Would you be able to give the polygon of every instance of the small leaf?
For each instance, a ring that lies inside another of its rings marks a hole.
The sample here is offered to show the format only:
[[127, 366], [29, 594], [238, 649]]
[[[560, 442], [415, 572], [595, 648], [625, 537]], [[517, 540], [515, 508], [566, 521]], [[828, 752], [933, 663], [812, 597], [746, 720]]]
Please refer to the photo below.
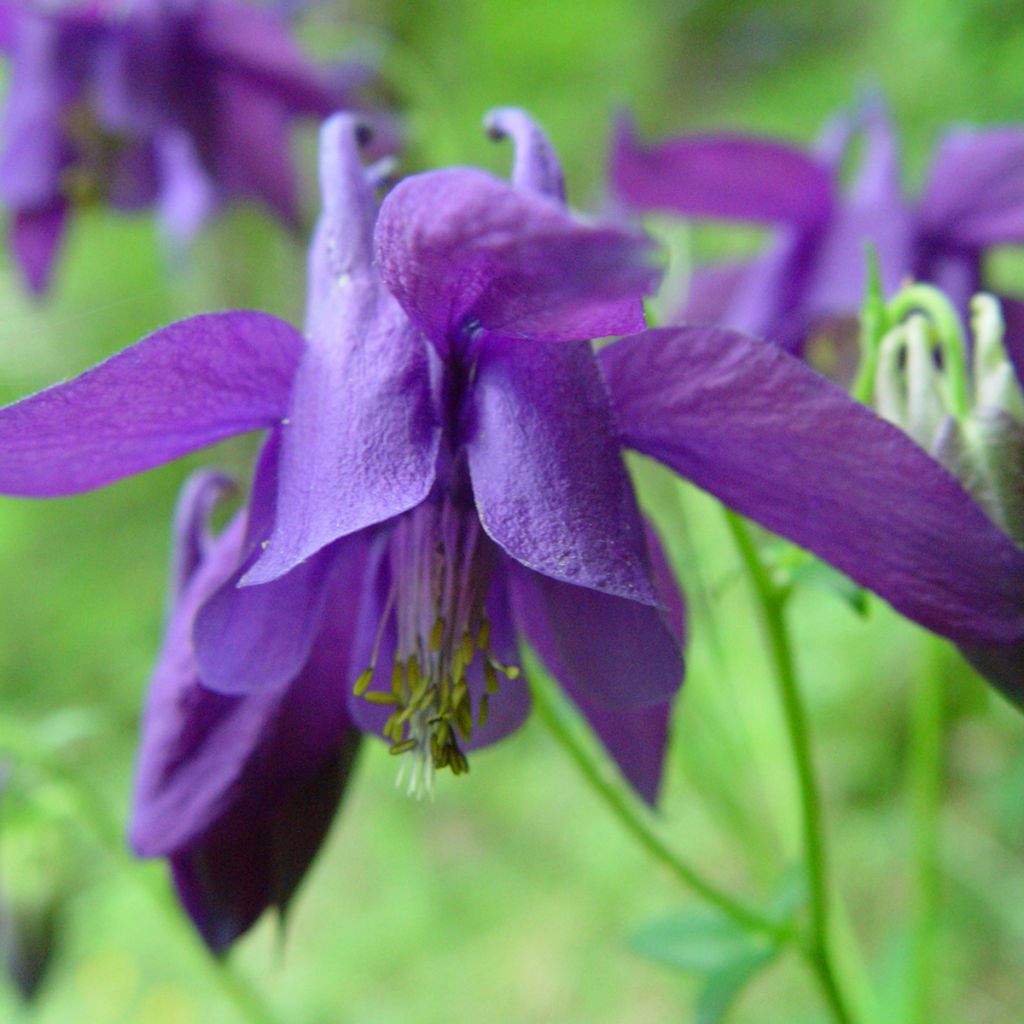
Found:
[[778, 946], [741, 957], [709, 974], [697, 998], [695, 1024], [721, 1024], [738, 996], [750, 981], [775, 958], [778, 952]]
[[714, 909], [696, 908], [677, 912], [649, 922], [636, 931], [629, 941], [630, 948], [637, 954], [678, 969], [702, 973], [709, 973], [770, 947], [768, 940], [752, 937], [733, 921]]

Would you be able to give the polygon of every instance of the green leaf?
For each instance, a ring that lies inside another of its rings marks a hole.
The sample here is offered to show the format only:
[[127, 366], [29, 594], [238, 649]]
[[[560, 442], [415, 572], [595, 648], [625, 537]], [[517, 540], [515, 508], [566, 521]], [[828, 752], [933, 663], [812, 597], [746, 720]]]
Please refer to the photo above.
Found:
[[650, 921], [635, 932], [629, 941], [629, 946], [635, 953], [674, 968], [701, 973], [709, 973], [771, 947], [768, 940], [751, 937], [735, 922], [713, 909], [695, 908], [681, 911]]
[[695, 1024], [721, 1024], [738, 996], [750, 981], [775, 958], [779, 951], [777, 946], [739, 958], [709, 974], [697, 998]]

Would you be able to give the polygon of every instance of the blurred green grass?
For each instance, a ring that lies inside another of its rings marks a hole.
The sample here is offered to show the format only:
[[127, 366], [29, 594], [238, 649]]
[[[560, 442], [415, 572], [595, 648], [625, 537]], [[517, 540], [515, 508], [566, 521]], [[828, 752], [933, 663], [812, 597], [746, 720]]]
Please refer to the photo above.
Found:
[[[347, 805], [288, 922], [283, 944], [273, 921], [263, 922], [232, 957], [234, 966], [288, 1024], [438, 1024], [484, 1020], [498, 1024], [653, 1024], [689, 1020], [695, 983], [627, 952], [628, 933], [651, 916], [691, 901], [616, 828], [537, 722], [474, 761], [468, 780], [443, 779], [434, 804], [409, 802], [394, 789], [395, 764], [380, 745], [368, 744]], [[625, 103], [650, 133], [729, 124], [810, 140], [822, 120], [867, 81], [887, 90], [906, 142], [910, 183], [919, 180], [931, 145], [944, 123], [1019, 119], [1024, 95], [1024, 27], [994, 0], [808, 5], [792, 0], [724, 2], [423, 0], [419, 3], [325, 4], [310, 17], [305, 37], [323, 53], [371, 25], [374, 39], [397, 41], [384, 65], [410, 115], [412, 147], [405, 169], [468, 161], [504, 171], [510, 154], [482, 138], [480, 119], [493, 104], [525, 105], [546, 125], [566, 162], [572, 200], [582, 206], [599, 204], [610, 110]], [[829, 594], [807, 590], [793, 607], [801, 667], [810, 703], [838, 881], [875, 985], [898, 999], [910, 838], [905, 784], [908, 693], [917, 672], [939, 665], [949, 689], [939, 992], [942, 1020], [1007, 1024], [1024, 1018], [1020, 973], [1024, 965], [1024, 724], [943, 647], [874, 601], [865, 620]], [[60, 757], [124, 819], [140, 699], [161, 632], [169, 513], [188, 469], [214, 462], [244, 476], [253, 443], [245, 439], [92, 495], [55, 503], [0, 502], [0, 597], [4, 604], [0, 697], [5, 718], [45, 736], [65, 730]], [[663, 821], [675, 847], [724, 883], [750, 895], [764, 893], [798, 856], [796, 800], [775, 698], [743, 582], [714, 504], [636, 459], [642, 502], [659, 523], [692, 602], [689, 669], [667, 781]], [[8, 400], [78, 371], [164, 322], [202, 310], [248, 304], [299, 320], [303, 304], [301, 248], [249, 211], [238, 211], [203, 238], [189, 266], [168, 267], [148, 221], [90, 214], [76, 223], [52, 299], [40, 307], [23, 299], [7, 265], [0, 271], [0, 398]], [[28, 847], [58, 826], [70, 885], [61, 953], [36, 1006], [22, 1016], [42, 1024], [222, 1024], [240, 1020], [173, 927], [83, 824], [75, 807], [30, 765], [18, 764], [14, 780], [21, 802], [0, 845], [0, 882], [11, 844]], [[753, 986], [734, 1014], [739, 1024], [822, 1020], [815, 994], [797, 965], [786, 958]], [[0, 1020], [22, 1020], [13, 994], [0, 988]], [[1018, 259], [999, 264], [1009, 282], [1024, 285]], [[87, 729], [67, 726], [67, 708], [84, 712]], [[719, 235], [707, 244], [751, 244]], [[140, 868], [160, 884], [161, 866]]]

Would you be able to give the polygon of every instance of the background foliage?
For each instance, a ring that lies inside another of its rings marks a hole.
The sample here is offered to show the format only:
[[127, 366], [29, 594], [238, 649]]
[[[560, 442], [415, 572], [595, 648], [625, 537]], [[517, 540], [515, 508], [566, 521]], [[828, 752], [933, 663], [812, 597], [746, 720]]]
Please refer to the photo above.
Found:
[[[283, 932], [266, 920], [233, 956], [233, 966], [285, 1022], [650, 1024], [686, 1020], [698, 984], [690, 975], [640, 957], [628, 937], [648, 921], [694, 903], [621, 834], [537, 721], [474, 762], [469, 780], [443, 778], [434, 804], [409, 802], [393, 788], [395, 765], [381, 745], [368, 745], [347, 805]], [[521, 0], [439, 0], [341, 5], [328, 1], [304, 20], [303, 37], [321, 57], [355, 41], [380, 53], [393, 97], [409, 111], [413, 145], [403, 170], [447, 162], [473, 162], [504, 172], [510, 154], [482, 137], [480, 119], [492, 105], [525, 105], [546, 125], [563, 155], [575, 205], [599, 206], [610, 111], [625, 103], [650, 134], [727, 125], [809, 140], [825, 117], [867, 83], [885, 88], [906, 142], [909, 185], [919, 180], [935, 135], [949, 122], [1018, 120], [1024, 107], [1024, 25], [998, 0], [936, 0], [811, 6], [794, 0]], [[169, 509], [189, 468], [211, 462], [244, 474], [252, 444], [242, 441], [92, 495], [55, 503], [0, 502], [0, 747], [20, 743], [0, 805], [0, 886], [17, 903], [59, 896], [59, 951], [31, 1009], [0, 985], [0, 1019], [97, 1024], [231, 1024], [240, 1018], [172, 912], [161, 865], [135, 869], [119, 851], [140, 699], [162, 626]], [[940, 1018], [981, 1024], [1024, 1020], [1024, 720], [988, 694], [952, 652], [872, 601], [862, 618], [829, 589], [804, 588], [794, 606], [800, 665], [809, 695], [838, 878], [850, 924], [868, 953], [858, 965], [887, 998], [876, 1019], [900, 1021], [901, 951], [907, 943], [905, 866], [911, 842], [905, 759], [909, 691], [917, 673], [939, 672], [947, 685], [941, 914], [936, 924]], [[678, 709], [663, 812], [675, 847], [736, 890], [765, 895], [798, 853], [796, 803], [782, 729], [749, 599], [716, 507], [637, 460], [642, 501], [661, 524], [692, 604], [688, 683]], [[298, 320], [303, 305], [302, 246], [250, 211], [237, 211], [204, 236], [188, 266], [167, 266], [151, 223], [94, 213], [75, 225], [52, 299], [36, 307], [23, 297], [8, 266], [0, 267], [0, 399], [7, 400], [74, 373], [170, 319], [207, 309], [254, 305]], [[763, 1024], [820, 1020], [815, 994], [797, 965], [784, 957], [746, 992], [733, 1019]], [[709, 249], [754, 244], [753, 232], [699, 232], [698, 246]], [[999, 273], [1024, 287], [1013, 255], [998, 255]], [[81, 786], [95, 790], [114, 821], [99, 821]], [[312, 133], [300, 141], [311, 188]]]

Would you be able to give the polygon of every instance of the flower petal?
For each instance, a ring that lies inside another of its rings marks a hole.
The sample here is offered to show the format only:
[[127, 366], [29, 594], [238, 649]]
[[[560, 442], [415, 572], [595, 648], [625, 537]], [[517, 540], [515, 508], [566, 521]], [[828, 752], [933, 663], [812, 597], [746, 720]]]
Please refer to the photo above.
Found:
[[424, 500], [433, 484], [441, 431], [432, 404], [428, 345], [380, 282], [370, 262], [374, 202], [356, 147], [356, 120], [342, 114], [323, 128], [321, 158], [325, 211], [312, 246], [308, 342], [296, 377], [290, 413], [283, 431], [280, 495], [275, 529], [265, 553], [244, 583], [264, 583], [283, 574], [335, 539], [401, 513]]
[[631, 484], [622, 461], [606, 393], [589, 344], [523, 346], [491, 336], [481, 348], [472, 395], [471, 423], [466, 449], [477, 509], [486, 532], [513, 558], [529, 568], [563, 581], [641, 602], [657, 604], [644, 547], [644, 535]]
[[1024, 557], [951, 476], [897, 428], [879, 418], [796, 359], [771, 346], [720, 328], [652, 330], [608, 346], [600, 355], [625, 443], [663, 462], [742, 513], [807, 548], [891, 602], [902, 613], [941, 634], [966, 643], [1008, 643], [1024, 637]]
[[215, 98], [217, 118], [210, 144], [212, 151], [206, 155], [214, 169], [214, 177], [230, 196], [262, 200], [288, 225], [298, 227], [297, 183], [295, 169], [290, 154], [289, 127], [289, 111], [278, 99], [252, 88], [242, 75], [224, 73], [217, 77]]
[[343, 104], [344, 91], [328, 89], [326, 79], [306, 57], [292, 38], [285, 23], [272, 11], [228, 0], [198, 5], [195, 28], [196, 47], [215, 62], [218, 68], [244, 74], [250, 80], [250, 87], [258, 87], [283, 102], [294, 111], [326, 116]]
[[919, 210], [922, 231], [926, 235], [950, 245], [976, 247], [1024, 241], [1024, 130], [1007, 127], [984, 130], [959, 129], [950, 133], [939, 146]]
[[237, 568], [195, 615], [194, 641], [202, 681], [208, 688], [231, 695], [275, 690], [288, 684], [302, 668], [320, 631], [325, 607], [338, 581], [358, 593], [363, 578], [365, 551], [359, 534], [323, 548], [289, 572], [266, 583], [250, 586], [238, 586], [260, 554], [273, 520], [277, 492], [278, 434], [275, 430], [266, 445], [255, 475], [245, 550]]
[[510, 570], [513, 608], [517, 625], [542, 658], [548, 669], [573, 697], [614, 709], [643, 707], [664, 702], [676, 694], [683, 681], [683, 663], [680, 646], [669, 627], [664, 613], [653, 607], [561, 582], [514, 565]]
[[221, 953], [254, 924], [265, 910], [273, 905], [282, 915], [324, 841], [346, 786], [361, 737], [357, 731], [350, 731], [335, 755], [329, 757], [314, 776], [303, 778], [297, 790], [284, 796], [262, 794], [262, 805], [251, 804], [228, 815], [216, 828], [185, 850], [171, 855], [170, 864], [179, 899], [212, 952]]
[[215, 541], [210, 528], [210, 516], [219, 500], [236, 488], [235, 482], [228, 476], [212, 469], [202, 469], [191, 475], [183, 486], [178, 499], [173, 519], [170, 594], [172, 605], [176, 605], [189, 581], [210, 554]]
[[866, 247], [869, 243], [876, 251], [884, 292], [892, 295], [913, 267], [917, 225], [911, 208], [902, 194], [898, 144], [888, 111], [880, 101], [870, 99], [861, 105], [860, 116], [865, 147], [857, 178], [848, 194], [838, 206], [824, 233], [805, 301], [811, 319], [857, 313], [863, 299], [866, 283]]
[[146, 708], [138, 763], [131, 845], [143, 856], [166, 856], [188, 848], [228, 816], [244, 812], [254, 819], [266, 815], [269, 799], [301, 786], [339, 747], [352, 727], [345, 710], [344, 689], [338, 684], [348, 670], [357, 588], [337, 586], [331, 596], [333, 614], [312, 647], [308, 660], [287, 688], [229, 697], [209, 690], [200, 679], [191, 638], [195, 612], [233, 569], [242, 548], [245, 517], [239, 516], [219, 539], [183, 595], [170, 624], [164, 649], [155, 671]]
[[618, 300], [639, 297], [653, 290], [660, 274], [652, 265], [652, 243], [645, 236], [612, 228], [591, 227], [571, 218], [556, 201], [516, 189], [485, 173], [467, 168], [424, 173], [405, 179], [383, 202], [376, 230], [376, 253], [383, 279], [410, 316], [443, 351], [450, 336], [479, 327], [509, 336], [549, 340], [570, 340], [605, 336], [639, 329], [634, 306], [623, 307]]
[[627, 781], [642, 799], [652, 807], [657, 805], [669, 739], [672, 703], [666, 702], [638, 708], [611, 708], [580, 695], [567, 684], [563, 684], [578, 708]]
[[167, 326], [69, 382], [53, 386], [0, 411], [0, 493], [37, 497], [65, 495], [93, 489], [171, 460], [234, 435], [270, 425], [285, 413], [291, 381], [303, 346], [302, 336], [287, 323], [260, 312], [231, 312], [198, 316]]
[[789, 223], [804, 226], [820, 223], [830, 212], [833, 200], [832, 176], [822, 162], [798, 149], [775, 141], [726, 135], [682, 137], [653, 146], [642, 146], [636, 139], [630, 117], [624, 116], [618, 120], [612, 152], [611, 179], [620, 197], [637, 209], [669, 212], [689, 216]]
[[49, 288], [54, 260], [67, 225], [68, 207], [66, 201], [60, 200], [49, 206], [19, 210], [14, 214], [10, 228], [10, 246], [30, 292], [37, 296], [44, 294]]

